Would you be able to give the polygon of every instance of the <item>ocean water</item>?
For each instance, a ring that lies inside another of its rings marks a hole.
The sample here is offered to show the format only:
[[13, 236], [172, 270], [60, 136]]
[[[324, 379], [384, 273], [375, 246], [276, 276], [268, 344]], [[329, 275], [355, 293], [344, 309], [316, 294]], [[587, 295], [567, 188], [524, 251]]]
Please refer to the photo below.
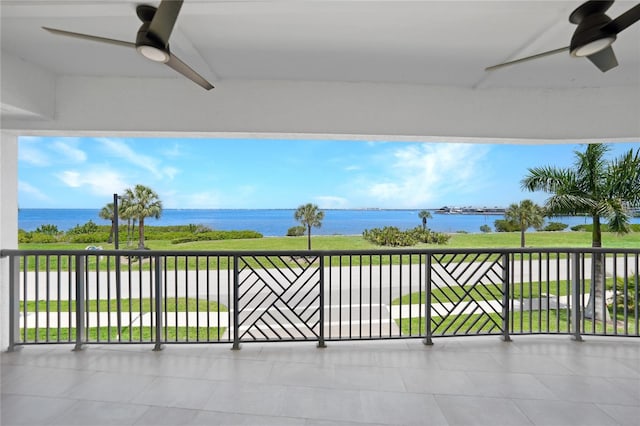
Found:
[[[294, 209], [250, 209], [246, 210], [228, 209], [165, 209], [160, 219], [147, 218], [145, 225], [158, 226], [196, 224], [206, 225], [217, 230], [255, 230], [266, 236], [284, 236], [289, 228], [298, 224], [294, 219]], [[421, 226], [421, 221], [417, 210], [325, 210], [325, 218], [322, 223], [322, 227], [313, 229], [313, 235], [359, 235], [366, 229], [388, 226], [395, 226], [401, 229], [406, 229]], [[29, 232], [44, 224], [52, 224], [65, 231], [77, 225], [81, 225], [91, 220], [97, 224], [106, 225], [111, 223], [98, 218], [99, 209], [20, 209], [18, 216], [18, 227]], [[465, 214], [437, 214], [432, 212], [433, 218], [428, 220], [428, 227], [434, 231], [451, 233], [461, 231], [473, 233], [480, 232], [480, 225], [489, 225], [492, 229], [495, 219], [502, 219], [503, 215]], [[551, 220], [573, 226], [579, 224], [592, 223], [588, 217], [559, 217]], [[640, 223], [640, 218], [634, 218], [632, 223]]]

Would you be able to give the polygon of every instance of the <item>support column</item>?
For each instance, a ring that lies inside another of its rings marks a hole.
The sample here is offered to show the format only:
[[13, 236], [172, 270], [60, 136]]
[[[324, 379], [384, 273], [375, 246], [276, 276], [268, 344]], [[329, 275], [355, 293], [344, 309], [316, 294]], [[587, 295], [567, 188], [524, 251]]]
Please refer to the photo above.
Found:
[[[17, 135], [3, 130], [0, 135], [0, 249], [17, 249], [18, 211], [18, 140]], [[4, 257], [0, 259], [0, 350], [6, 350], [9, 346], [9, 331], [10, 273], [10, 263], [9, 258]]]

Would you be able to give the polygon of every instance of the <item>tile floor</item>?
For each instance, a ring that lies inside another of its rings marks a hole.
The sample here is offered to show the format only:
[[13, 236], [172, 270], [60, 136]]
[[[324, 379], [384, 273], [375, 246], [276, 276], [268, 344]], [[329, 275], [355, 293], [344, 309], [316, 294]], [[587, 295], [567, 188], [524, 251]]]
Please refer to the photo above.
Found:
[[494, 337], [442, 338], [429, 348], [417, 340], [377, 342], [329, 342], [327, 349], [317, 349], [313, 343], [243, 344], [241, 351], [230, 351], [230, 345], [169, 345], [159, 352], [153, 352], [150, 345], [92, 346], [74, 353], [69, 346], [26, 347], [19, 351], [1, 354], [1, 425], [259, 425], [431, 425], [637, 425], [640, 418], [640, 339], [587, 338], [582, 342], [575, 342], [566, 337], [519, 336], [508, 344]]

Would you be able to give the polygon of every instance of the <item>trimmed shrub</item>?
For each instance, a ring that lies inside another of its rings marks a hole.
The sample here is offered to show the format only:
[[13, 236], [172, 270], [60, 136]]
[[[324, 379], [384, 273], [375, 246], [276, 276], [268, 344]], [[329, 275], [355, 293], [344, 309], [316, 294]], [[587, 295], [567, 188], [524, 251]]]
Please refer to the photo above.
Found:
[[239, 231], [212, 231], [194, 234], [177, 238], [171, 240], [171, 244], [179, 244], [198, 241], [230, 240], [231, 239], [246, 239], [263, 238], [262, 234], [255, 231], [245, 230]]
[[516, 222], [503, 219], [497, 219], [499, 220], [495, 220], [494, 225], [496, 232], [515, 232], [520, 231], [520, 227], [519, 226]]
[[480, 231], [484, 233], [490, 233], [492, 230], [490, 226], [486, 224], [480, 226]]
[[561, 231], [565, 230], [568, 226], [568, 225], [563, 223], [557, 222], [549, 222], [543, 229], [542, 227], [542, 231]]
[[73, 234], [67, 236], [67, 241], [73, 243], [103, 243], [107, 241], [110, 233], [98, 232], [93, 233]]
[[304, 235], [305, 231], [305, 227], [303, 226], [293, 226], [293, 227], [288, 228], [286, 236], [300, 236]]
[[82, 225], [77, 225], [66, 232], [67, 236], [68, 235], [93, 234], [99, 231], [99, 226], [90, 220]]
[[29, 241], [27, 242], [34, 243], [54, 243], [59, 241], [58, 237], [53, 235], [45, 234], [37, 232], [33, 232], [29, 234]]
[[18, 232], [18, 243], [27, 243], [31, 242], [31, 233], [28, 232], [22, 229], [19, 229]]
[[61, 234], [61, 232], [56, 225], [50, 224], [43, 224], [34, 231], [32, 232], [39, 234], [54, 236]]
[[419, 242], [435, 244], [444, 244], [449, 241], [450, 236], [445, 234], [433, 232], [427, 229], [423, 230], [421, 226], [409, 230], [403, 231], [396, 227], [390, 226], [382, 228], [375, 228], [363, 231], [363, 238], [377, 245], [397, 247], [402, 247], [415, 245]]
[[[571, 227], [571, 230], [575, 231], [588, 232], [592, 232], [593, 226], [592, 224], [583, 224], [581, 225], [576, 225]], [[630, 228], [632, 232], [640, 232], [640, 224], [630, 224]], [[609, 232], [610, 230], [608, 225], [606, 224], [601, 224], [601, 231], [604, 232]]]

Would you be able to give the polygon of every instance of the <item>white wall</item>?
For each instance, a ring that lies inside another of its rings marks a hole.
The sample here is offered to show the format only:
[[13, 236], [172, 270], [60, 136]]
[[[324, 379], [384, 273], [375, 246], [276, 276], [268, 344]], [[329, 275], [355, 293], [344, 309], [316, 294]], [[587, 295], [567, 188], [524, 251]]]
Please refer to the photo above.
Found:
[[[17, 192], [17, 136], [3, 131], [0, 135], [0, 249], [12, 249], [17, 248], [18, 213]], [[7, 258], [0, 258], [0, 349], [4, 349], [8, 346], [9, 338], [9, 263]]]

